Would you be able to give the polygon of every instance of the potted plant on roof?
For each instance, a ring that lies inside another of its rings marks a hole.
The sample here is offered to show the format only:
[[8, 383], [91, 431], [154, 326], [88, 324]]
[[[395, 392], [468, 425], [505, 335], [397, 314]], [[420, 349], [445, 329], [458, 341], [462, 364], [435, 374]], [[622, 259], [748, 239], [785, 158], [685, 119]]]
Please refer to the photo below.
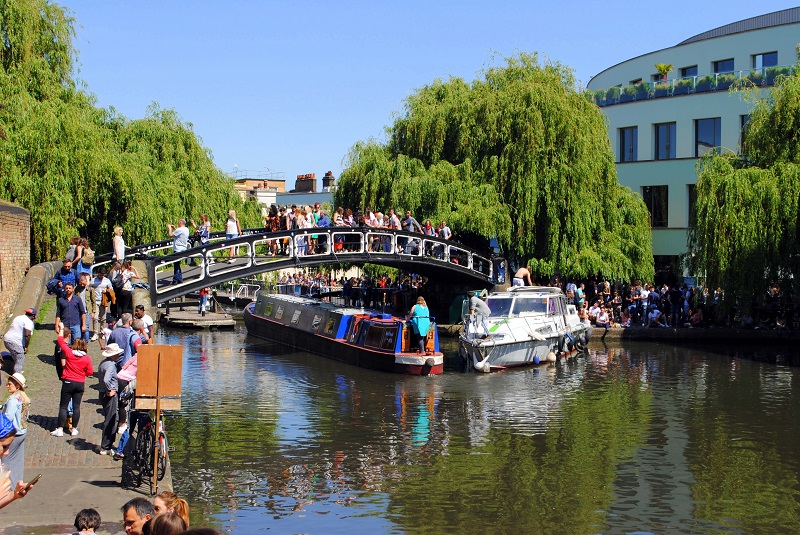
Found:
[[656, 63], [655, 68], [661, 76], [661, 81], [666, 81], [668, 75], [673, 69], [673, 65], [665, 63]]

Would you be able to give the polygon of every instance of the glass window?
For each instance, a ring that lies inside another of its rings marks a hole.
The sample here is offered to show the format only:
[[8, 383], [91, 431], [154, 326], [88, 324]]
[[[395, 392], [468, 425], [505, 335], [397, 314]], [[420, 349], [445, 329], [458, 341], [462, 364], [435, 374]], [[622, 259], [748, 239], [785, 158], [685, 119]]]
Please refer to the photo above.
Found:
[[728, 73], [734, 70], [734, 59], [727, 59], [725, 60], [721, 60], [713, 62], [714, 73]]
[[629, 85], [636, 85], [642, 82], [643, 81], [642, 78], [636, 78], [638, 79], [631, 80], [629, 83]]
[[662, 186], [646, 186], [642, 187], [642, 196], [651, 216], [651, 228], [667, 227], [668, 207], [668, 186], [664, 185]]
[[715, 118], [699, 119], [695, 121], [695, 136], [696, 142], [695, 157], [700, 157], [709, 151], [713, 150], [721, 145], [721, 118]]
[[655, 124], [655, 159], [659, 160], [676, 158], [675, 148], [676, 140], [676, 122], [670, 123]]
[[633, 127], [619, 128], [619, 162], [633, 162], [638, 160], [638, 127]]
[[687, 184], [688, 202], [688, 227], [692, 227], [696, 226], [697, 211], [697, 207], [696, 205], [697, 201], [696, 184]]
[[698, 70], [696, 65], [693, 66], [685, 67], [680, 69], [681, 77], [688, 77], [697, 76]]
[[515, 299], [512, 314], [515, 315], [520, 315], [530, 313], [543, 313], [547, 311], [547, 298], [538, 297], [534, 298], [518, 298]]
[[760, 69], [768, 67], [777, 66], [778, 64], [778, 57], [777, 52], [771, 52], [767, 53], [759, 54], [753, 56], [753, 69]]
[[508, 316], [511, 308], [512, 300], [511, 298], [491, 298], [491, 297], [487, 299], [487, 304], [491, 311], [491, 316]]
[[741, 153], [744, 148], [745, 137], [747, 130], [747, 126], [749, 122], [750, 116], [749, 114], [745, 115], [740, 115], [740, 126], [739, 149]]

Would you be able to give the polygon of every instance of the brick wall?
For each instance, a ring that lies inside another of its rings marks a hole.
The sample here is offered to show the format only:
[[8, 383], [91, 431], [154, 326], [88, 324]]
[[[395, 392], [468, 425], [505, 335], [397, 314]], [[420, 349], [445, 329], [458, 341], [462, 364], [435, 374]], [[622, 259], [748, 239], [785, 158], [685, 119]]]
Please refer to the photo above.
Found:
[[4, 331], [6, 323], [12, 311], [25, 278], [26, 271], [30, 266], [30, 213], [25, 209], [15, 204], [0, 200], [0, 252], [0, 330]]

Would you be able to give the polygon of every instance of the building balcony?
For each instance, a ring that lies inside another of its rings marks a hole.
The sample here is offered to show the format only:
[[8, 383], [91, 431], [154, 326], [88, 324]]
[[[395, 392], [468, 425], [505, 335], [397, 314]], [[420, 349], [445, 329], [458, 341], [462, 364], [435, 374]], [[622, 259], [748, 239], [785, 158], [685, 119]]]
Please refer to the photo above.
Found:
[[773, 86], [780, 77], [793, 75], [795, 71], [795, 66], [774, 66], [755, 69], [717, 73], [700, 76], [692, 76], [663, 81], [649, 82], [641, 82], [635, 85], [619, 86], [594, 91], [593, 98], [599, 107], [604, 107], [638, 101], [665, 98], [676, 96], [709, 92], [726, 91], [733, 85], [743, 88]]

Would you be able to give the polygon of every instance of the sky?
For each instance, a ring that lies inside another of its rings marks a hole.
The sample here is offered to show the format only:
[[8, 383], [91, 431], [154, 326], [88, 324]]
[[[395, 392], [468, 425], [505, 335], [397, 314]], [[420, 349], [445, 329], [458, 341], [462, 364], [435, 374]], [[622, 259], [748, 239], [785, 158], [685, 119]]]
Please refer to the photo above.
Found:
[[75, 75], [96, 98], [98, 107], [112, 107], [129, 119], [143, 118], [151, 103], [177, 111], [185, 123], [189, 123], [222, 171], [252, 176], [282, 173], [290, 190], [297, 175], [315, 173], [318, 181], [327, 170], [339, 177], [351, 147], [359, 141], [386, 141], [386, 128], [403, 109], [404, 99], [426, 84], [453, 76], [472, 82], [486, 67], [503, 65], [503, 59], [522, 52], [535, 53], [571, 67], [584, 87], [595, 74], [624, 60], [674, 45], [696, 34], [743, 19], [797, 6], [786, 1], [764, 0], [757, 2], [739, 0], [702, 2], [681, 0], [626, 2], [594, 1], [458, 1], [273, 1], [269, 0], [183, 1], [56, 0], [71, 11], [75, 21], [78, 62]]

